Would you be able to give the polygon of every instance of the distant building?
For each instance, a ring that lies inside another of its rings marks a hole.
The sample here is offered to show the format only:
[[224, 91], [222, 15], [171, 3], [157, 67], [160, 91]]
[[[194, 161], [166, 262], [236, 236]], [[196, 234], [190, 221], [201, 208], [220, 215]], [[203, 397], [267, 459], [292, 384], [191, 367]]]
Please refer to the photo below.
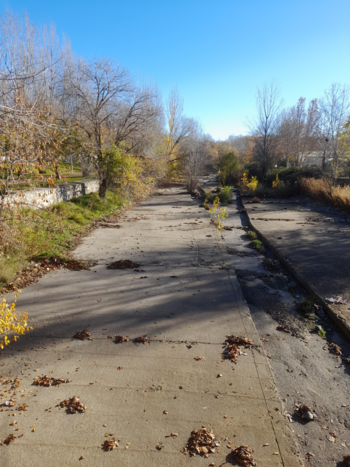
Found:
[[[323, 151], [315, 151], [303, 156], [302, 157], [302, 167], [320, 167], [321, 169], [323, 162], [323, 155], [324, 155]], [[287, 159], [287, 167], [294, 167], [298, 166], [296, 161], [291, 161]], [[326, 156], [326, 165], [330, 165], [329, 164], [332, 160], [332, 158]]]

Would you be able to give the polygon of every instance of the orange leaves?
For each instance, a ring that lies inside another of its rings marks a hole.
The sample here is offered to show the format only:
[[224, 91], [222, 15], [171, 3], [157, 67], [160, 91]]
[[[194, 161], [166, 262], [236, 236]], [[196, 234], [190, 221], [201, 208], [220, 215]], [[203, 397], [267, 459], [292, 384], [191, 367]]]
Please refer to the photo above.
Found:
[[208, 430], [204, 428], [200, 430], [195, 430], [191, 432], [191, 435], [185, 447], [180, 451], [187, 455], [187, 454], [191, 456], [202, 455], [205, 457], [209, 457], [210, 453], [215, 453], [216, 448], [220, 446], [220, 442], [216, 441], [212, 430]]
[[84, 412], [88, 408], [80, 402], [80, 398], [76, 396], [74, 396], [68, 400], [65, 400], [61, 402], [61, 403], [57, 405], [62, 408], [67, 408], [67, 412], [71, 414], [78, 412], [80, 413]]
[[228, 359], [235, 362], [238, 356], [243, 354], [240, 346], [244, 346], [246, 348], [250, 348], [254, 346], [250, 339], [232, 335], [228, 335], [230, 336], [226, 336], [225, 346], [224, 350], [222, 354], [222, 359]]
[[119, 446], [118, 442], [113, 438], [113, 439], [103, 441], [105, 442], [103, 443], [102, 444], [102, 449], [105, 451], [110, 451], [114, 449]]
[[50, 386], [59, 386], [63, 383], [68, 383], [72, 381], [67, 379], [66, 380], [62, 379], [52, 378], [54, 377], [49, 377], [45, 375], [41, 376], [43, 377], [35, 378], [35, 379], [33, 383], [34, 385], [39, 386], [49, 387]]
[[4, 444], [8, 445], [12, 443], [16, 438], [16, 436], [12, 434], [9, 435], [1, 441], [0, 445], [4, 445]]
[[232, 455], [235, 460], [238, 464], [240, 466], [244, 467], [248, 467], [255, 466], [256, 464], [253, 459], [252, 454], [253, 451], [248, 449], [249, 446], [239, 446], [232, 451]]

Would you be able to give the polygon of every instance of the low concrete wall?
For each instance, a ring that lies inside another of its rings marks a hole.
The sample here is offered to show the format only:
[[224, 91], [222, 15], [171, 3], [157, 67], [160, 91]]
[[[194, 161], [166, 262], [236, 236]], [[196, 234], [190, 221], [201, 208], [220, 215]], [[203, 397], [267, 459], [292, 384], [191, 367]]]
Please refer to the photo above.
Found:
[[71, 182], [63, 184], [59, 184], [57, 187], [51, 188], [38, 188], [31, 190], [20, 192], [13, 192], [6, 198], [5, 203], [8, 203], [12, 205], [17, 205], [26, 206], [33, 209], [47, 207], [61, 202], [65, 202], [83, 195], [99, 191], [99, 180], [88, 180], [82, 180], [78, 182]]

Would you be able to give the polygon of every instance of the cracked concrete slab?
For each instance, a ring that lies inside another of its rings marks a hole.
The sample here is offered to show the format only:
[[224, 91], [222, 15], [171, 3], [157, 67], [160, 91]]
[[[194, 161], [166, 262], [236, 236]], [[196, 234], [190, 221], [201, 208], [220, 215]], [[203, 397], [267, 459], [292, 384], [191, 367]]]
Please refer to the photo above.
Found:
[[[89, 271], [55, 271], [24, 290], [18, 303], [18, 311], [27, 311], [35, 329], [1, 354], [0, 367], [3, 393], [2, 402], [11, 394], [17, 402], [16, 407], [0, 411], [0, 437], [23, 434], [10, 445], [0, 447], [2, 461], [8, 466], [84, 465], [173, 466], [234, 465], [228, 446], [249, 445], [259, 467], [283, 466], [292, 467], [301, 465], [267, 359], [260, 345], [260, 341], [245, 300], [219, 233], [210, 222], [208, 214], [181, 188], [172, 188], [126, 211], [118, 221], [120, 229], [97, 229], [75, 250], [76, 257], [98, 261]], [[213, 430], [222, 447], [208, 459], [190, 458], [181, 453], [192, 431], [205, 426]], [[228, 333], [251, 338], [258, 347], [239, 357], [236, 364], [221, 358], [223, 344]], [[79, 396], [88, 409], [83, 414], [67, 414], [55, 405], [74, 395]], [[49, 388], [32, 386], [34, 378], [42, 374], [71, 379], [71, 383]], [[142, 271], [107, 269], [107, 264], [121, 259], [130, 259], [141, 264]], [[100, 446], [111, 432], [119, 442], [119, 448], [105, 453]], [[83, 329], [89, 330], [92, 340], [80, 341], [71, 339], [75, 332]], [[20, 381], [14, 395], [5, 379], [18, 377]], [[147, 345], [133, 343], [131, 339], [146, 334], [150, 341]], [[114, 342], [114, 335], [130, 336], [131, 341], [121, 344]], [[29, 407], [19, 415], [17, 408], [24, 400]], [[165, 436], [172, 432], [178, 432], [176, 440]], [[165, 446], [160, 452], [155, 449], [158, 442]]]

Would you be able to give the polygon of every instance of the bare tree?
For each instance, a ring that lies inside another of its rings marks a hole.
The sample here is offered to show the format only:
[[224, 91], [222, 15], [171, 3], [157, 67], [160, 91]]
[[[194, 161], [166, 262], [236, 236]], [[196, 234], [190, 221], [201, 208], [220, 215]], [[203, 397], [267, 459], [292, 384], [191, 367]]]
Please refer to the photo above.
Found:
[[279, 147], [282, 154], [288, 159], [292, 159], [296, 161], [298, 167], [302, 167], [308, 155], [318, 149], [318, 132], [320, 115], [317, 98], [310, 102], [307, 111], [305, 105], [305, 98], [300, 98], [295, 106], [288, 109], [283, 110], [280, 115], [280, 121], [278, 130], [279, 142]]
[[168, 130], [166, 149], [166, 155], [170, 161], [171, 156], [177, 160], [176, 151], [186, 139], [196, 137], [199, 131], [198, 123], [194, 119], [186, 117], [183, 113], [183, 98], [180, 96], [176, 87], [174, 87], [171, 91], [169, 95], [166, 107], [166, 115]]
[[326, 163], [326, 152], [330, 157], [333, 177], [336, 177], [340, 164], [343, 160], [346, 153], [343, 146], [340, 143], [340, 136], [345, 122], [349, 115], [350, 107], [349, 90], [347, 86], [337, 83], [333, 83], [327, 91], [326, 89], [324, 96], [320, 101], [321, 118], [320, 123], [320, 131], [321, 141], [324, 145], [323, 165], [323, 169], [325, 169]]
[[273, 82], [268, 85], [266, 83], [262, 88], [258, 88], [256, 96], [256, 105], [257, 115], [255, 119], [248, 121], [248, 126], [250, 130], [251, 134], [255, 136], [255, 147], [256, 155], [261, 165], [263, 175], [265, 175], [271, 165], [276, 152], [277, 144], [276, 133], [278, 122], [279, 111], [282, 103], [280, 89], [279, 85]]
[[103, 159], [103, 149], [113, 146], [122, 146], [125, 151], [136, 151], [138, 147], [145, 146], [151, 135], [152, 123], [155, 127], [161, 111], [161, 106], [156, 92], [148, 86], [137, 88], [126, 69], [108, 59], [97, 59], [90, 62], [79, 60], [74, 73], [70, 77], [68, 86], [73, 112], [73, 120], [86, 137], [85, 152], [91, 158], [95, 160], [100, 180], [99, 196], [105, 198], [109, 179]]

